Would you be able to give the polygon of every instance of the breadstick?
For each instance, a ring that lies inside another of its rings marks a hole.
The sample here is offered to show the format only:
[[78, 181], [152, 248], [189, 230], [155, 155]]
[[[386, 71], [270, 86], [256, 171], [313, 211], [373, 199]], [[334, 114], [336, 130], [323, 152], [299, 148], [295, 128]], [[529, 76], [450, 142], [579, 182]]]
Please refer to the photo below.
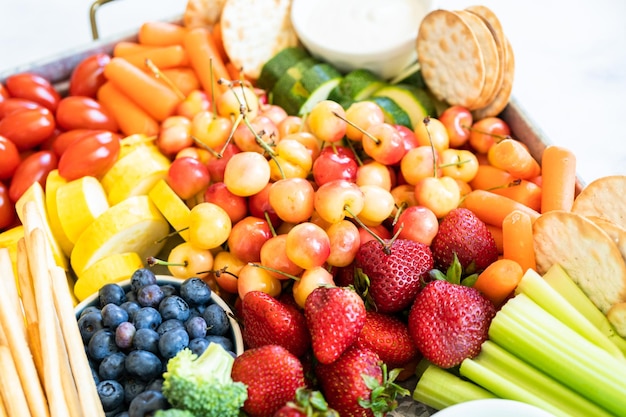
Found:
[[77, 324], [65, 272], [61, 267], [54, 266], [50, 270], [52, 282], [55, 305], [63, 333], [65, 344], [71, 367], [72, 373], [78, 393], [84, 416], [105, 416], [104, 411], [102, 407], [90, 369], [87, 357], [83, 345], [82, 339]]
[[4, 401], [2, 398], [2, 396], [0, 396], [0, 417], [8, 417], [8, 413], [5, 406]]
[[56, 339], [58, 346], [59, 357], [58, 357], [62, 387], [65, 400], [68, 409], [70, 413], [69, 417], [83, 417], [84, 415], [81, 407], [76, 385], [72, 373], [67, 350], [66, 351], [61, 327], [58, 319], [56, 321], [56, 327], [57, 335]]
[[3, 410], [6, 406], [6, 415], [25, 417], [31, 416], [28, 404], [22, 385], [15, 382], [19, 380], [19, 376], [9, 348], [6, 346], [0, 346], [0, 368], [2, 371], [0, 374], [0, 391], [2, 395], [3, 405]]
[[[23, 314], [20, 304], [20, 300], [18, 291], [16, 278], [13, 271], [12, 262], [7, 248], [0, 248], [0, 273], [2, 289], [6, 292], [11, 302], [15, 312], [16, 317], [21, 317]], [[20, 323], [24, 332], [25, 332], [25, 327], [22, 319]]]

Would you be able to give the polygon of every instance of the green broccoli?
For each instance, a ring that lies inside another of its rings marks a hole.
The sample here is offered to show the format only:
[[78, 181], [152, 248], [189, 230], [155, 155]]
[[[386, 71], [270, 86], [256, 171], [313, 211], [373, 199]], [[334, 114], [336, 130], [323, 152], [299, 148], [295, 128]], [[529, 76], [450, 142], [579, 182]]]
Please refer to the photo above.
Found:
[[189, 411], [173, 408], [165, 410], [158, 410], [154, 415], [154, 417], [195, 417], [195, 415]]
[[182, 350], [175, 356], [168, 361], [167, 370], [164, 374], [162, 392], [171, 405], [175, 408], [190, 412], [197, 417], [238, 417], [241, 409], [248, 395], [246, 385], [232, 380], [231, 371], [234, 360], [233, 356], [217, 343], [211, 343], [200, 357], [187, 348]]

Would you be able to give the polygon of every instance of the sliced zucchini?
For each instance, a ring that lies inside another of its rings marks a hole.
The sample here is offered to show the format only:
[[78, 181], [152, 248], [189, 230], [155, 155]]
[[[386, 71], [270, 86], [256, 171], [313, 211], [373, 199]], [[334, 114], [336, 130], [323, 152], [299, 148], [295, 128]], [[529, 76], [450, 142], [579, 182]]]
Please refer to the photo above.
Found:
[[410, 129], [414, 129], [410, 118], [406, 111], [399, 106], [395, 101], [388, 97], [382, 96], [375, 96], [368, 99], [365, 101], [371, 101], [379, 105], [383, 112], [386, 123], [397, 125], [402, 125], [407, 127]]
[[406, 112], [410, 119], [412, 126], [415, 126], [427, 116], [436, 116], [436, 109], [431, 98], [425, 90], [402, 84], [389, 85], [380, 89], [374, 93], [374, 97], [387, 97], [391, 99]]
[[279, 106], [286, 110], [288, 114], [295, 115], [308, 95], [308, 92], [302, 89], [300, 82], [306, 71], [320, 62], [310, 56], [301, 60], [284, 72], [275, 84], [271, 92], [270, 101], [274, 104]]
[[330, 92], [328, 99], [335, 101], [347, 107], [355, 101], [362, 101], [368, 98], [377, 90], [386, 85], [382, 79], [372, 72], [366, 69], [357, 69], [346, 74], [338, 86]]
[[278, 80], [287, 70], [295, 65], [300, 61], [310, 56], [306, 50], [300, 47], [289, 47], [282, 50], [275, 55], [268, 61], [263, 66], [257, 82], [257, 86], [267, 91], [271, 91]]
[[342, 80], [342, 76], [340, 72], [332, 66], [326, 63], [320, 63], [307, 70], [301, 80], [300, 83], [304, 90], [308, 92], [306, 99], [299, 108], [298, 114], [303, 115], [309, 113], [314, 106], [319, 102], [328, 98], [330, 91], [336, 87]]

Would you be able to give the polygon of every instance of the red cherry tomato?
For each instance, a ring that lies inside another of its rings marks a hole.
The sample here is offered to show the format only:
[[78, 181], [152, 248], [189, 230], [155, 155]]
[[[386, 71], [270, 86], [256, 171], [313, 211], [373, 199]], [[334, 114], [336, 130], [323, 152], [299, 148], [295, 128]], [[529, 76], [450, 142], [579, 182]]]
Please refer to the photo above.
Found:
[[3, 161], [0, 165], [0, 180], [5, 180], [11, 178], [21, 161], [21, 158], [18, 150], [15, 144], [7, 138], [0, 136], [0, 161]]
[[0, 231], [8, 228], [14, 224], [16, 220], [16, 216], [15, 207], [13, 203], [9, 197], [8, 187], [4, 183], [0, 181]]
[[70, 78], [69, 91], [69, 95], [74, 96], [83, 96], [96, 98], [97, 92], [99, 88], [106, 80], [103, 73], [105, 65], [112, 59], [109, 55], [104, 53], [97, 53], [82, 60], [75, 68]]
[[60, 157], [58, 167], [59, 175], [69, 181], [86, 176], [100, 177], [110, 169], [117, 159], [120, 151], [120, 135], [109, 131], [97, 131], [92, 134], [75, 141], [70, 144]]
[[46, 108], [39, 108], [37, 109], [29, 109], [13, 113], [0, 120], [0, 135], [4, 136], [14, 142], [20, 151], [31, 149], [43, 142], [54, 133], [56, 125], [55, 119], [52, 113]]
[[62, 132], [57, 136], [52, 144], [52, 148], [58, 157], [60, 158], [67, 148], [75, 141], [100, 132], [102, 130], [86, 129], [75, 129], [63, 132]]
[[0, 103], [9, 98], [10, 98], [10, 95], [4, 84], [0, 83]]
[[55, 111], [61, 98], [59, 93], [55, 90], [51, 83], [45, 78], [36, 74], [30, 73], [23, 73], [10, 76], [5, 80], [5, 83], [10, 95], [14, 97], [29, 99], [42, 105], [53, 112]]
[[9, 190], [9, 197], [14, 204], [30, 186], [36, 182], [38, 182], [43, 186], [48, 175], [51, 171], [57, 168], [58, 159], [55, 154], [51, 151], [44, 150], [33, 153], [24, 159], [17, 168], [12, 178]]
[[65, 130], [80, 129], [99, 129], [113, 131], [118, 131], [118, 126], [117, 122], [114, 118], [101, 104], [92, 98], [83, 96], [69, 96], [62, 99], [59, 103], [56, 113], [56, 120], [59, 126]]
[[24, 110], [44, 108], [43, 106], [33, 101], [28, 99], [18, 98], [8, 98], [0, 103], [0, 119], [10, 115]]

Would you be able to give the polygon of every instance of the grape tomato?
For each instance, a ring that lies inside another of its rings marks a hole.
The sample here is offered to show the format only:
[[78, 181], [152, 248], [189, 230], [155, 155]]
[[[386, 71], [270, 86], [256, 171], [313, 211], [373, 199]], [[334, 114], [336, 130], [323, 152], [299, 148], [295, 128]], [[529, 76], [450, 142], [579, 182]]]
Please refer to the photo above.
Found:
[[118, 124], [114, 117], [97, 101], [92, 98], [83, 96], [69, 96], [62, 99], [59, 103], [56, 113], [56, 120], [60, 127], [66, 130], [79, 129], [100, 129], [114, 131], [118, 131]]
[[4, 82], [11, 96], [15, 97], [28, 99], [36, 102], [54, 112], [56, 109], [61, 98], [60, 95], [46, 78], [33, 73], [26, 72], [9, 76]]
[[25, 110], [32, 109], [36, 109], [43, 108], [43, 106], [31, 100], [22, 98], [8, 98], [1, 102], [0, 103], [0, 119], [15, 113]]
[[0, 165], [0, 180], [6, 180], [12, 177], [14, 173], [21, 161], [21, 158], [18, 150], [15, 144], [10, 140], [5, 137], [0, 136], [0, 161], [3, 161]]
[[110, 169], [117, 159], [120, 151], [120, 135], [109, 131], [97, 131], [92, 134], [75, 141], [70, 144], [61, 155], [58, 166], [59, 171], [59, 175], [69, 181], [86, 176], [100, 177]]
[[104, 74], [104, 68], [111, 58], [107, 53], [97, 53], [82, 60], [75, 68], [70, 77], [69, 96], [83, 96], [95, 98], [98, 90], [106, 81]]
[[18, 149], [22, 151], [34, 148], [43, 142], [55, 132], [56, 122], [52, 113], [46, 108], [27, 109], [13, 113], [0, 120], [0, 134], [14, 142]]
[[0, 231], [1, 231], [13, 225], [16, 220], [15, 208], [13, 203], [9, 197], [8, 187], [0, 180]]
[[9, 189], [9, 197], [14, 204], [29, 187], [37, 181], [43, 186], [48, 175], [51, 171], [57, 168], [58, 159], [53, 151], [43, 150], [31, 154], [24, 159], [17, 168], [13, 176]]

